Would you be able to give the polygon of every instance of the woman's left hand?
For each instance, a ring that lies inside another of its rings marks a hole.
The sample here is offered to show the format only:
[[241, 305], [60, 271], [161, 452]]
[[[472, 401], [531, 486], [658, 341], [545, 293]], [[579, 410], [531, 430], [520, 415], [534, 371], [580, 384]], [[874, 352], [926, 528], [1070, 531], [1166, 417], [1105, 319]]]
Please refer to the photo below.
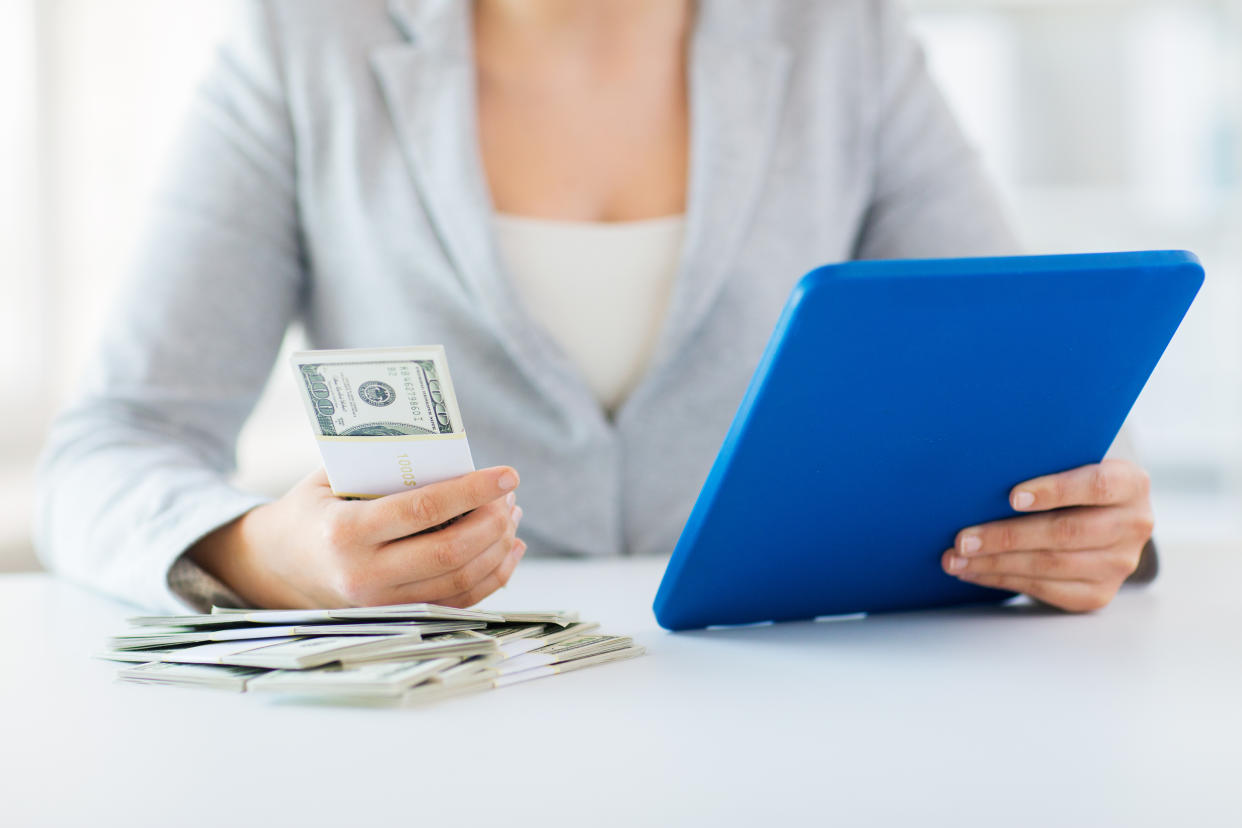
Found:
[[1101, 463], [1035, 479], [1015, 486], [1009, 497], [1014, 510], [1038, 513], [963, 529], [956, 537], [955, 548], [942, 555], [944, 571], [967, 582], [1023, 593], [1048, 604], [1076, 613], [1094, 610], [1107, 606], [1128, 576], [1135, 571], [1153, 528], [1148, 475], [1141, 467], [1127, 461], [1108, 459]]

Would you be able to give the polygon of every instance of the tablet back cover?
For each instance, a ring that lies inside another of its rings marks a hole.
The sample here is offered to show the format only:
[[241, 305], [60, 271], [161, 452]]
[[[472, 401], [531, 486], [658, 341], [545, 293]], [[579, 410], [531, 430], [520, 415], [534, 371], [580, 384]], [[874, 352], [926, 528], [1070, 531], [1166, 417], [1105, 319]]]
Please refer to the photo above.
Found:
[[1189, 252], [1158, 252], [1041, 257], [846, 263], [813, 270], [795, 287], [675, 550], [654, 604], [658, 622], [669, 629], [814, 618], [825, 615], [902, 610], [1005, 599], [1009, 593], [967, 584], [942, 572], [939, 559], [961, 528], [1014, 515], [1007, 500], [1010, 489], [1023, 480], [1101, 461], [1203, 281], [1202, 267]]

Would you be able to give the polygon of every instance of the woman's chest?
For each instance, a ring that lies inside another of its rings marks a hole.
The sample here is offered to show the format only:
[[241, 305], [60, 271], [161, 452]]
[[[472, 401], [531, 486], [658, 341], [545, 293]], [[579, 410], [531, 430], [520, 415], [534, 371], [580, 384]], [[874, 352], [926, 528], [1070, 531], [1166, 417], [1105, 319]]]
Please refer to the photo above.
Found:
[[541, 83], [538, 78], [511, 80], [480, 78], [477, 93], [478, 140], [482, 163], [494, 207], [503, 213], [550, 219], [601, 222], [635, 221], [683, 213], [686, 206], [690, 122], [684, 70], [680, 60], [669, 60], [664, 65], [642, 67], [642, 71], [596, 75], [568, 83]]

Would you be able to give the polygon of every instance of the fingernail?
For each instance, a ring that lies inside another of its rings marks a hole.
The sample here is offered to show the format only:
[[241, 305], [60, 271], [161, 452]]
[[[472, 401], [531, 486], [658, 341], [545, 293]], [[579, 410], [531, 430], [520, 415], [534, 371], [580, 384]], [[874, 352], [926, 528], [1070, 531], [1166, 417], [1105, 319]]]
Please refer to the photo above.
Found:
[[965, 558], [955, 555], [949, 555], [947, 563], [947, 571], [954, 573], [959, 572], [965, 569], [967, 562]]
[[1012, 505], [1016, 509], [1023, 509], [1031, 507], [1035, 501], [1035, 497], [1033, 493], [1025, 491], [1019, 491], [1013, 495]]
[[515, 506], [516, 500], [516, 492], [510, 492], [505, 498], [506, 504], [510, 506], [511, 508]]
[[505, 471], [496, 481], [499, 488], [503, 491], [509, 491], [515, 489], [518, 484], [518, 478], [512, 471]]
[[960, 550], [963, 555], [969, 555], [980, 550], [982, 545], [981, 538], [975, 534], [968, 534], [963, 536], [960, 545]]
[[512, 553], [516, 560], [521, 560], [525, 553], [527, 548], [526, 542], [516, 538]]
[[521, 506], [515, 506], [511, 512], [511, 516], [515, 525], [520, 524], [524, 511]]

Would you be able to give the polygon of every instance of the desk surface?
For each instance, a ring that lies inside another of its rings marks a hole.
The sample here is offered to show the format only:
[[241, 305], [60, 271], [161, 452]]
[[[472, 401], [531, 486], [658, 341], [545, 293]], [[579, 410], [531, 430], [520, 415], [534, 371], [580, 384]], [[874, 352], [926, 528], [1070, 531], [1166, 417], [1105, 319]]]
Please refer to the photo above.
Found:
[[0, 820], [6, 825], [471, 825], [767, 825], [785, 821], [863, 825], [1220, 825], [1242, 825], [1242, 608], [1235, 585], [1242, 579], [1242, 548], [1166, 549], [1165, 572], [1154, 587], [1127, 591], [1103, 613], [1075, 617], [1028, 607], [959, 610], [671, 635], [656, 628], [649, 606], [662, 570], [662, 561], [525, 562], [495, 607], [573, 607], [648, 646], [648, 657], [411, 709], [325, 707], [220, 691], [135, 686], [113, 682], [114, 666], [89, 658], [131, 610], [39, 574], [0, 577], [0, 621], [6, 666], [0, 694]]

